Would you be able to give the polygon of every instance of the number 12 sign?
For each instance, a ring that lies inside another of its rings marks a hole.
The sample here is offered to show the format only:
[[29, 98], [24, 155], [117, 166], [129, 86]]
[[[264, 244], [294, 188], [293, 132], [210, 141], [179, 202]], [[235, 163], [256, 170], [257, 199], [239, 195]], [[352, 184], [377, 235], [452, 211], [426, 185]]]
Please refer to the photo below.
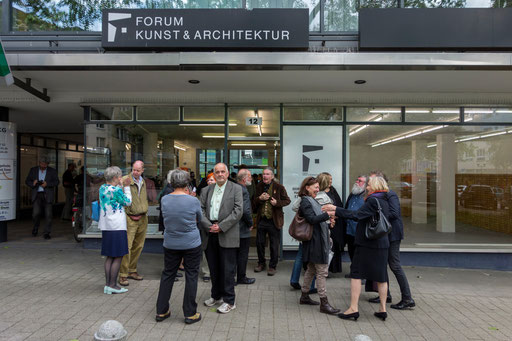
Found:
[[247, 118], [246, 119], [246, 125], [249, 126], [261, 126], [262, 124], [262, 117], [249, 117]]

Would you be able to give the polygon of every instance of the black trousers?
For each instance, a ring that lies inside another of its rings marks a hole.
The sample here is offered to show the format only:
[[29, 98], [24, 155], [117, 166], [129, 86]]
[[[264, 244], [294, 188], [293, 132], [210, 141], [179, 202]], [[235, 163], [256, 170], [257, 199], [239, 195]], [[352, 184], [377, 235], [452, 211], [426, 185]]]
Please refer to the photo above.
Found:
[[217, 300], [222, 298], [224, 302], [233, 305], [235, 302], [235, 275], [237, 263], [237, 248], [225, 248], [220, 246], [218, 233], [210, 233], [208, 239], [208, 244], [206, 250], [206, 257], [210, 271], [211, 283], [212, 281], [211, 297]]
[[250, 237], [246, 238], [241, 238], [240, 241], [240, 246], [237, 250], [237, 282], [246, 278], [246, 270], [248, 261], [249, 253], [250, 241]]
[[198, 283], [199, 266], [202, 255], [201, 245], [193, 249], [181, 250], [175, 250], [164, 248], [164, 267], [161, 278], [160, 285], [156, 307], [157, 314], [165, 314], [169, 309], [169, 301], [177, 272], [182, 259], [183, 259], [185, 271], [185, 287], [183, 301], [183, 310], [185, 318], [195, 315], [197, 311], [197, 306], [196, 299]]
[[269, 219], [261, 218], [258, 224], [257, 231], [257, 244], [258, 264], [262, 265], [266, 265], [265, 253], [265, 249], [266, 235], [268, 234], [269, 238], [270, 250], [270, 255], [269, 268], [276, 268], [278, 261], [280, 246], [281, 231], [275, 227], [273, 221]]
[[51, 234], [51, 227], [53, 214], [52, 207], [52, 203], [48, 203], [43, 192], [38, 192], [35, 200], [33, 203], [33, 210], [32, 215], [33, 223], [33, 227], [36, 231], [39, 228], [41, 216], [44, 214], [46, 218], [46, 224], [44, 230], [44, 234]]
[[347, 234], [345, 234], [345, 242], [346, 240], [349, 256], [351, 261], [353, 261], [355, 249], [355, 237]]
[[[406, 276], [401, 266], [400, 259], [400, 248], [401, 240], [390, 242], [388, 257], [388, 264], [391, 270], [395, 276], [398, 282], [402, 296], [402, 300], [408, 300], [412, 299], [409, 284]], [[389, 289], [388, 290], [388, 296], [390, 296]]]

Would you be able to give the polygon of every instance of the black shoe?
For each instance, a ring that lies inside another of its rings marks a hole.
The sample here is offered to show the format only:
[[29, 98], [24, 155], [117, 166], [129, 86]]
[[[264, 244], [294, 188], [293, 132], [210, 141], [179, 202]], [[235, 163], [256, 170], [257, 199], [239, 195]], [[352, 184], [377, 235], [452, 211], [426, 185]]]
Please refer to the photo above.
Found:
[[47, 240], [51, 239], [51, 237], [49, 233], [45, 233], [47, 234], [44, 234], [44, 239]]
[[402, 300], [397, 304], [391, 305], [391, 308], [395, 309], [402, 310], [415, 307], [415, 301], [412, 299], [408, 300]]
[[[373, 298], [372, 298], [368, 300], [371, 303], [380, 303], [380, 297], [378, 296]], [[390, 303], [392, 302], [392, 298], [391, 296], [387, 296], [387, 298], [386, 303]]]
[[353, 318], [356, 322], [359, 317], [359, 312], [355, 312], [353, 313], [347, 314], [341, 313], [337, 314], [338, 317], [345, 320], [348, 320], [352, 318]]
[[313, 288], [309, 290], [308, 294], [317, 294], [318, 292], [317, 288]]
[[185, 319], [185, 323], [188, 324], [192, 324], [200, 321], [201, 319], [201, 315], [200, 313], [196, 313], [196, 314], [190, 317], [186, 317]]
[[383, 320], [384, 321], [386, 320], [387, 316], [387, 312], [375, 312], [374, 315], [375, 316]]
[[179, 278], [183, 277], [183, 274], [181, 272], [177, 272], [176, 275], [176, 277], [180, 277]]
[[255, 282], [255, 278], [248, 278], [246, 277], [242, 279], [237, 281], [237, 284], [244, 284], [248, 285], [256, 283]]
[[163, 314], [157, 314], [155, 317], [156, 322], [161, 322], [170, 317], [171, 314], [169, 310], [167, 313]]
[[301, 290], [301, 285], [298, 283], [290, 282], [291, 287], [295, 289], [296, 290]]
[[34, 237], [38, 235], [38, 230], [39, 229], [35, 228], [32, 230], [32, 234]]

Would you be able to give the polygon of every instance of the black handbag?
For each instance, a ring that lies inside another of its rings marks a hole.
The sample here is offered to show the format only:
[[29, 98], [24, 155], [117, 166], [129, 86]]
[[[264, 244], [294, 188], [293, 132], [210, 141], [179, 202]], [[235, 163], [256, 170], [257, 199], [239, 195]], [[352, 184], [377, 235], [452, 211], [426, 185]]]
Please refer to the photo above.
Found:
[[378, 211], [374, 216], [370, 218], [366, 225], [365, 234], [366, 238], [373, 240], [378, 239], [390, 233], [392, 227], [390, 223], [383, 213], [378, 198], [373, 198], [377, 201]]

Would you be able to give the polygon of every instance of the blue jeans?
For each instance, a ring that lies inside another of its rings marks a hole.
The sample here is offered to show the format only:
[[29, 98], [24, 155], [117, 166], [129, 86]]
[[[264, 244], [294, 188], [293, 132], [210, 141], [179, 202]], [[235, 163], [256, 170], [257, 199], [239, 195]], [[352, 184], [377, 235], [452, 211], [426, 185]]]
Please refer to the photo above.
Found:
[[[299, 283], [300, 276], [302, 269], [303, 262], [302, 255], [302, 242], [301, 244], [300, 242], [298, 251], [295, 260], [291, 276], [290, 283]], [[316, 277], [314, 277], [311, 286], [310, 290], [311, 289], [315, 288], [315, 281]]]

